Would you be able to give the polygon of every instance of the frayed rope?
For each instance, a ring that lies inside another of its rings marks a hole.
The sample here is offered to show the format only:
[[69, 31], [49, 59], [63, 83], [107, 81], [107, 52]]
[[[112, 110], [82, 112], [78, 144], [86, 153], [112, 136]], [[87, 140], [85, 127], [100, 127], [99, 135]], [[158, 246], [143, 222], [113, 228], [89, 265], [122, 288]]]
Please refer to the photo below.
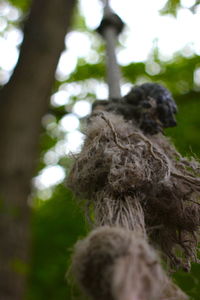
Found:
[[[171, 269], [181, 267], [189, 271], [191, 261], [197, 261], [196, 248], [200, 222], [200, 204], [199, 200], [200, 192], [200, 166], [197, 161], [184, 158], [177, 152], [168, 139], [161, 134], [152, 135], [144, 134], [138, 126], [130, 121], [125, 121], [121, 116], [108, 112], [93, 113], [86, 131], [86, 138], [81, 152], [75, 156], [75, 160], [68, 178], [68, 185], [80, 199], [86, 200], [87, 215], [91, 207], [94, 212], [94, 227], [103, 227], [92, 232], [90, 236], [76, 245], [73, 260], [73, 271], [78, 282], [85, 292], [95, 300], [168, 300], [188, 299], [170, 280], [161, 267], [156, 252], [149, 246], [149, 242], [162, 253], [162, 255], [170, 261]], [[181, 250], [182, 255], [177, 255], [177, 249]]]

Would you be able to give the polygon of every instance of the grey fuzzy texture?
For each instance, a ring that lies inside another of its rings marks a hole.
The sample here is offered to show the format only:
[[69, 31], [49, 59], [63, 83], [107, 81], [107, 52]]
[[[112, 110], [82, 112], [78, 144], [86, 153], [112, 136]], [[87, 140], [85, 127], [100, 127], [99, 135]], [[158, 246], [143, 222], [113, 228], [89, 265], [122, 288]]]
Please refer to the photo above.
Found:
[[148, 244], [146, 240], [134, 232], [117, 227], [102, 227], [95, 230], [84, 240], [78, 242], [75, 247], [75, 251], [72, 264], [72, 271], [77, 281], [82, 289], [91, 299], [98, 300], [176, 300], [185, 300], [189, 298], [177, 287], [171, 281], [161, 267], [157, 254]]
[[[198, 161], [185, 159], [178, 153], [167, 138], [160, 133], [155, 135], [145, 135], [133, 122], [125, 121], [121, 116], [101, 111], [92, 115], [90, 123], [86, 131], [86, 138], [82, 150], [76, 157], [68, 179], [68, 185], [80, 199], [85, 199], [88, 207], [94, 207], [94, 226], [108, 225], [113, 226], [120, 226], [133, 231], [144, 238], [148, 237], [152, 244], [161, 250], [170, 261], [172, 267], [176, 268], [180, 266], [189, 271], [191, 261], [197, 261], [196, 253], [197, 239], [200, 223], [200, 181], [199, 177], [200, 169]], [[177, 256], [176, 251], [178, 247], [182, 252], [181, 256]]]
[[163, 131], [163, 127], [164, 128], [176, 126], [176, 122], [175, 115], [177, 112], [177, 107], [175, 102], [169, 90], [162, 86], [156, 83], [145, 83], [138, 86], [134, 86], [127, 95], [122, 98], [118, 99], [111, 99], [102, 101], [98, 100], [93, 103], [93, 110], [103, 106], [104, 111], [111, 112], [123, 116], [125, 120], [129, 120], [135, 124], [146, 134], [152, 135]]

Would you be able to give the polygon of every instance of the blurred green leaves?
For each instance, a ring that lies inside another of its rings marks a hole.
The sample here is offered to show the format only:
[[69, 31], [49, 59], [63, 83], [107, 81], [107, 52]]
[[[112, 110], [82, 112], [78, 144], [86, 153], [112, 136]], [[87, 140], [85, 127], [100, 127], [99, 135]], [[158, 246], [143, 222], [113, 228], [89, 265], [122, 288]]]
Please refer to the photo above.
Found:
[[32, 254], [31, 271], [29, 279], [29, 289], [27, 297], [28, 300], [42, 300], [47, 299], [52, 300], [71, 299], [71, 292], [66, 279], [66, 274], [70, 264], [70, 260], [69, 258], [72, 252], [72, 249], [78, 237], [84, 236], [86, 233], [86, 227], [82, 212], [78, 207], [72, 195], [63, 184], [56, 187], [50, 200], [46, 201], [42, 201], [41, 199], [35, 199], [32, 223], [33, 236], [32, 247]]
[[30, 0], [8, 0], [8, 2], [9, 2], [14, 6], [20, 9], [24, 12], [26, 12], [30, 6], [30, 5], [32, 1]]
[[74, 72], [72, 72], [70, 76], [67, 80], [67, 82], [81, 81], [89, 79], [101, 79], [105, 78], [105, 67], [104, 63], [90, 64], [85, 61], [82, 59], [77, 65], [77, 66]]
[[180, 96], [176, 98], [179, 110], [177, 117], [178, 126], [174, 128], [170, 128], [166, 130], [167, 134], [171, 137], [174, 143], [180, 152], [184, 155], [190, 157], [192, 156], [199, 157], [200, 153], [200, 144], [199, 140], [200, 124], [199, 118], [200, 104], [200, 97], [199, 93], [193, 93], [184, 96]]
[[161, 14], [171, 14], [175, 16], [176, 16], [177, 12], [177, 9], [180, 7], [181, 3], [180, 5], [180, 0], [169, 0], [161, 11]]
[[[200, 67], [200, 56], [194, 54], [190, 57], [184, 57], [181, 53], [177, 53], [172, 60], [168, 61], [156, 60], [149, 60], [148, 65], [159, 64], [160, 70], [157, 74], [153, 75], [147, 69], [147, 63], [140, 62], [136, 63], [131, 63], [125, 66], [121, 67], [124, 79], [132, 83], [137, 83], [141, 77], [145, 77], [147, 81], [156, 81], [162, 83], [168, 87], [173, 94], [178, 95], [182, 94], [186, 94], [195, 89], [194, 74], [195, 70]], [[90, 64], [82, 59], [77, 65], [75, 71], [71, 73], [69, 77], [65, 82], [69, 83], [72, 82], [79, 82], [84, 81], [90, 79], [98, 79], [102, 80], [105, 76], [105, 66], [103, 62], [100, 62], [96, 64]]]
[[[180, 9], [180, 8], [185, 6], [183, 4], [182, 6], [181, 0], [168, 0], [166, 4], [162, 10], [159, 12], [164, 15], [166, 14], [170, 14], [174, 16], [175, 18], [177, 15], [178, 9]], [[196, 0], [194, 4], [192, 2], [194, 1], [191, 1], [191, 5], [188, 7], [191, 12], [195, 13], [196, 8], [197, 8], [200, 3], [200, 1], [198, 0]], [[190, 1], [188, 1], [188, 4], [190, 4]]]
[[175, 273], [173, 277], [176, 284], [178, 284], [185, 293], [190, 296], [190, 300], [199, 300], [200, 290], [200, 264], [194, 263], [193, 263], [191, 268], [191, 272], [190, 273], [182, 272], [180, 271]]

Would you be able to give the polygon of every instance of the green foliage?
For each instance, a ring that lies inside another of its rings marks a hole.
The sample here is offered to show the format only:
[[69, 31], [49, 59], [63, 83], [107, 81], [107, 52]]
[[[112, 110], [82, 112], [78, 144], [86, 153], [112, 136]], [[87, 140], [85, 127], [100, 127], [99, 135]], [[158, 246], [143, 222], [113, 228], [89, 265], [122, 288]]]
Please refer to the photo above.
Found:
[[175, 273], [173, 277], [176, 284], [177, 284], [181, 287], [183, 291], [190, 296], [190, 300], [199, 300], [200, 290], [200, 264], [195, 263], [193, 264], [192, 265], [191, 272], [189, 273], [182, 272], [180, 271]]
[[[189, 92], [194, 89], [194, 71], [200, 66], [199, 62], [200, 58], [197, 54], [189, 58], [182, 56], [181, 53], [177, 53], [177, 55], [170, 61], [164, 62], [160, 60], [154, 61], [150, 61], [149, 64], [158, 63], [161, 71], [158, 74], [154, 75], [149, 74], [146, 69], [146, 63], [141, 62], [135, 63], [131, 63], [125, 66], [121, 67], [123, 75], [126, 80], [135, 84], [139, 81], [141, 77], [145, 77], [146, 81], [156, 81], [162, 83], [169, 88], [171, 92], [175, 95], [185, 94]], [[84, 81], [90, 79], [101, 79], [105, 78], [105, 66], [103, 62], [100, 62], [96, 64], [89, 64], [83, 59], [80, 60], [74, 72], [72, 72], [68, 79], [64, 82], [78, 82]]]
[[44, 131], [41, 135], [41, 138], [40, 143], [41, 147], [40, 148], [43, 153], [44, 153], [55, 145], [57, 141], [57, 139], [51, 136], [50, 136], [48, 132]]
[[70, 262], [69, 258], [71, 254], [73, 245], [79, 237], [86, 234], [86, 228], [83, 216], [83, 214], [75, 202], [71, 193], [62, 185], [56, 187], [56, 188], [51, 199], [46, 202], [36, 198], [36, 200], [32, 223], [33, 236], [32, 249], [32, 258], [29, 289], [27, 297], [27, 300], [42, 300], [47, 299], [52, 300], [71, 299], [70, 290], [67, 282], [66, 275]]
[[180, 6], [180, 0], [168, 0], [165, 6], [161, 11], [162, 14], [171, 14], [175, 16], [176, 16], [177, 10]]
[[[162, 10], [159, 12], [164, 15], [166, 14], [170, 14], [176, 17], [178, 9], [182, 7], [181, 0], [168, 0], [166, 4]], [[200, 3], [200, 1], [198, 0], [196, 0], [194, 4], [192, 2], [194, 1], [191, 1], [192, 4], [191, 5], [189, 8], [191, 12], [195, 13], [196, 8]]]
[[72, 73], [71, 74], [67, 81], [68, 82], [81, 81], [89, 79], [101, 79], [105, 78], [105, 66], [103, 62], [95, 64], [91, 64], [87, 63], [82, 59], [77, 65], [77, 66], [74, 72]]
[[29, 8], [31, 3], [31, 0], [8, 0], [12, 5], [20, 9], [24, 12], [28, 11]]
[[172, 61], [164, 62], [160, 60], [149, 62], [149, 64], [158, 63], [161, 71], [158, 74], [154, 75], [149, 74], [146, 70], [146, 63], [133, 63], [123, 67], [122, 69], [125, 78], [134, 83], [142, 76], [145, 76], [147, 80], [159, 82], [163, 84], [168, 87], [174, 96], [182, 94], [186, 94], [190, 92], [190, 91], [194, 89], [194, 73], [195, 69], [199, 67], [199, 55], [194, 55], [189, 58], [182, 57], [180, 53], [174, 57]]
[[86, 31], [88, 32], [88, 29], [86, 25], [85, 19], [80, 13], [79, 9], [77, 7], [74, 13], [73, 29], [73, 30]]
[[154, 80], [159, 80], [164, 82], [170, 90], [172, 93], [177, 95], [189, 92], [191, 90], [193, 90], [194, 86], [194, 72], [197, 67], [199, 67], [199, 56], [195, 55], [189, 58], [186, 58], [182, 56], [177, 54], [177, 55], [172, 61], [165, 63], [161, 63], [161, 73], [155, 76], [154, 75]]
[[200, 129], [199, 115], [200, 107], [199, 94], [191, 93], [191, 96], [183, 96], [176, 99], [179, 109], [177, 116], [178, 127], [167, 129], [166, 131], [169, 136], [171, 136], [174, 143], [178, 149], [182, 154], [190, 157], [193, 156], [199, 157], [200, 153], [199, 133]]
[[37, 174], [46, 166], [43, 160], [43, 157], [47, 151], [55, 146], [58, 141], [58, 139], [50, 135], [49, 132], [48, 132], [44, 130], [40, 137], [40, 154], [39, 161], [37, 166], [36, 171], [35, 173]]
[[145, 63], [140, 62], [138, 63], [130, 63], [130, 64], [123, 67], [122, 66], [122, 71], [124, 78], [125, 78], [132, 83], [133, 83], [137, 82], [137, 79], [142, 76], [146, 76], [149, 77], [145, 70]]

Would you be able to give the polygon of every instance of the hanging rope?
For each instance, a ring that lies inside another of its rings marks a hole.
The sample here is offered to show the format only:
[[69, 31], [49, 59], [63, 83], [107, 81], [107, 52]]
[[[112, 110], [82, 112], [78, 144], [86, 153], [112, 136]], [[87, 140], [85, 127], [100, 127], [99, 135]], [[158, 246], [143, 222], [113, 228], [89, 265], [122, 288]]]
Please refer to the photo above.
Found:
[[97, 30], [103, 37], [105, 39], [106, 45], [106, 53], [107, 75], [107, 81], [109, 89], [109, 98], [112, 99], [117, 99], [121, 98], [121, 91], [120, 86], [121, 78], [121, 74], [117, 61], [115, 49], [118, 35], [122, 32], [124, 25], [123, 21], [121, 20], [119, 16], [114, 13], [111, 8], [108, 0], [104, 0], [106, 1], [103, 1], [104, 7], [104, 13], [103, 18]]
[[[194, 160], [187, 160], [180, 155], [162, 133], [164, 128], [176, 126], [175, 115], [177, 108], [171, 94], [167, 89], [156, 83], [147, 83], [135, 87], [125, 96], [121, 98], [120, 82], [121, 76], [117, 61], [115, 50], [118, 35], [122, 32], [124, 25], [122, 21], [111, 9], [108, 0], [102, 0], [104, 5], [104, 14], [100, 25], [97, 30], [104, 38], [106, 42], [107, 62], [107, 79], [109, 90], [109, 101], [96, 101], [93, 105], [93, 109], [89, 121], [84, 144], [80, 153], [76, 157], [68, 178], [68, 185], [79, 198], [87, 201], [87, 216], [93, 210], [93, 223], [96, 228], [84, 240], [77, 243], [72, 265], [72, 269], [77, 281], [87, 295], [96, 300], [188, 300], [187, 296], [174, 284], [163, 269], [158, 255], [155, 249], [159, 249], [166, 260], [175, 269], [181, 267], [189, 272], [191, 262], [197, 262], [197, 236], [200, 226], [200, 205], [199, 201], [200, 193], [200, 164]], [[181, 257], [176, 251], [178, 246]]]

